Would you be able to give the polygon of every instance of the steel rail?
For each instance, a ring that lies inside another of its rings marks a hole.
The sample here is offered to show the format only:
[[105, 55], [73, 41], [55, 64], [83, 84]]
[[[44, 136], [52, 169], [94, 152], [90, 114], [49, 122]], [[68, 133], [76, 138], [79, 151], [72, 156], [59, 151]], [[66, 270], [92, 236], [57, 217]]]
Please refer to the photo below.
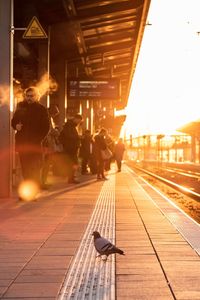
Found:
[[[200, 173], [188, 171], [184, 171], [179, 169], [167, 168], [161, 168], [168, 171], [169, 172], [179, 174], [183, 176], [184, 176], [196, 179], [200, 179], [200, 174]], [[195, 175], [198, 174], [199, 174], [199, 175]]]
[[182, 186], [176, 183], [165, 178], [155, 174], [155, 173], [148, 171], [145, 169], [141, 168], [137, 166], [131, 166], [131, 167], [139, 170], [157, 179], [162, 182], [163, 182], [168, 185], [172, 187], [186, 195], [198, 201], [200, 201], [200, 194], [190, 190], [191, 189]]

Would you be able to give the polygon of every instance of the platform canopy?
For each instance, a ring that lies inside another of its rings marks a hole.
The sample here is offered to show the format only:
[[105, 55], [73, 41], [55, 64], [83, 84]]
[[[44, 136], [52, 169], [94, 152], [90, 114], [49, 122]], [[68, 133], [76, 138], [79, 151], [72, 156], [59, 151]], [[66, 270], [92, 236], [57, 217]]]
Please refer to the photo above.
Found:
[[[26, 27], [34, 15], [46, 31], [51, 27], [51, 62], [61, 59], [67, 60], [69, 71], [74, 76], [91, 78], [92, 80], [102, 78], [116, 78], [120, 80], [121, 92], [121, 101], [119, 101], [119, 108], [125, 107], [127, 103], [131, 82], [135, 69], [145, 27], [147, 20], [147, 16], [151, 0], [36, 0], [32, 1], [18, 0], [14, 0], [15, 12], [15, 27]], [[16, 59], [20, 54], [16, 53]], [[17, 32], [18, 36], [21, 33]]]
[[199, 120], [192, 122], [188, 123], [181, 127], [177, 129], [178, 131], [188, 134], [192, 136], [200, 137], [200, 120]]

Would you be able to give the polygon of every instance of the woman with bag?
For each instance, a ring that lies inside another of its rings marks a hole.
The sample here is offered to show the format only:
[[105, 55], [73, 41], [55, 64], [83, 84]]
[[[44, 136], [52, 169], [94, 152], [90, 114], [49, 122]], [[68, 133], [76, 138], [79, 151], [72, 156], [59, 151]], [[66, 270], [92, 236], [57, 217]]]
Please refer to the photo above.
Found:
[[[97, 163], [97, 180], [107, 180], [107, 179], [104, 174], [104, 164], [105, 160], [110, 158], [110, 154], [108, 154], [108, 148], [105, 139], [106, 133], [107, 135], [107, 130], [104, 128], [103, 128], [95, 135], [94, 140], [94, 145], [95, 149], [94, 149], [96, 161]], [[106, 155], [107, 152], [107, 157]]]

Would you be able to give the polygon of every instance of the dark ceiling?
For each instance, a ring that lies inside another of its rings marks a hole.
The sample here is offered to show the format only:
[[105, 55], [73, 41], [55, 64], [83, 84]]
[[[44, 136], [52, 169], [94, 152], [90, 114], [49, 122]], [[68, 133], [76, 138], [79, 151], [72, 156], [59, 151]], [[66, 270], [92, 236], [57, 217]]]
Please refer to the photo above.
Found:
[[85, 77], [94, 79], [101, 78], [120, 78], [122, 106], [126, 105], [128, 98], [130, 86], [135, 69], [148, 13], [150, 0], [35, 0], [29, 1], [15, 0], [15, 27], [26, 27], [33, 16], [37, 17], [42, 25], [46, 29], [51, 28], [51, 59], [54, 60], [61, 58], [69, 63], [69, 70], [75, 70], [79, 77]]

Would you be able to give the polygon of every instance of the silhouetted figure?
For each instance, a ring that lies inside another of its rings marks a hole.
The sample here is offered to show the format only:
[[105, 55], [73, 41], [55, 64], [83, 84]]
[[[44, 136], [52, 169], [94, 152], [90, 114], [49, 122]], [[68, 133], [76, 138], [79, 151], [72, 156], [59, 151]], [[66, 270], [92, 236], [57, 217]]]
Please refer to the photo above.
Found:
[[[107, 146], [110, 150], [113, 154], [114, 153], [114, 149], [115, 145], [113, 138], [107, 133], [105, 137], [105, 139]], [[106, 171], [109, 171], [111, 167], [111, 163], [113, 159], [113, 156], [111, 157], [107, 160], [106, 159], [105, 164], [104, 166]]]
[[80, 182], [75, 179], [75, 172], [77, 168], [78, 164], [78, 152], [80, 145], [80, 138], [78, 132], [76, 128], [78, 125], [82, 123], [82, 117], [80, 114], [76, 114], [72, 119], [67, 120], [67, 122], [65, 123], [60, 135], [60, 140], [63, 145], [63, 150], [65, 155], [67, 166], [68, 179], [68, 183], [78, 183]]
[[121, 166], [122, 162], [125, 149], [125, 144], [124, 146], [122, 138], [120, 138], [115, 146], [114, 151], [114, 157], [116, 161], [118, 169], [118, 172], [122, 171], [121, 170]]
[[[82, 137], [81, 141], [81, 145], [79, 154], [82, 160], [81, 163], [81, 173], [83, 174], [87, 174], [88, 172], [88, 167], [91, 167], [91, 164], [93, 152], [93, 142], [92, 137], [90, 131], [91, 130], [85, 130], [85, 132], [83, 136]], [[91, 171], [92, 173], [92, 170]]]
[[60, 153], [61, 149], [59, 139], [59, 135], [60, 133], [58, 127], [53, 127], [53, 125], [51, 125], [51, 129], [50, 129], [48, 134], [45, 138], [42, 144], [43, 148], [43, 164], [41, 174], [41, 178], [42, 188], [44, 189], [48, 188], [47, 182], [47, 178], [51, 167], [53, 172], [53, 170], [55, 170], [59, 161], [59, 157], [58, 154]]
[[40, 172], [42, 164], [42, 151], [41, 144], [48, 132], [50, 127], [50, 121], [47, 109], [43, 105], [39, 103], [40, 95], [39, 90], [35, 87], [30, 87], [25, 90], [24, 96], [24, 100], [18, 103], [17, 107], [12, 119], [11, 124], [14, 130], [16, 130], [15, 138], [16, 142], [16, 151], [18, 152], [21, 165], [23, 178], [32, 180], [40, 186]]
[[53, 171], [53, 167], [55, 168], [57, 161], [59, 157], [57, 155], [61, 150], [61, 145], [59, 139], [59, 134], [60, 134], [58, 126], [56, 126], [54, 121], [55, 119], [59, 114], [59, 110], [57, 105], [55, 104], [51, 104], [48, 110], [50, 118], [50, 129], [47, 135], [43, 141], [42, 143], [43, 151], [43, 163], [42, 167], [41, 176], [42, 188], [44, 189], [48, 188], [47, 181], [48, 174], [50, 170], [51, 167]]
[[106, 129], [102, 128], [99, 132], [99, 133], [96, 134], [94, 138], [95, 143], [94, 144], [94, 150], [97, 166], [97, 179], [103, 179], [103, 180], [107, 179], [104, 174], [104, 159], [103, 161], [101, 150], [105, 150], [107, 147], [106, 140], [105, 142], [105, 137], [107, 133]]

